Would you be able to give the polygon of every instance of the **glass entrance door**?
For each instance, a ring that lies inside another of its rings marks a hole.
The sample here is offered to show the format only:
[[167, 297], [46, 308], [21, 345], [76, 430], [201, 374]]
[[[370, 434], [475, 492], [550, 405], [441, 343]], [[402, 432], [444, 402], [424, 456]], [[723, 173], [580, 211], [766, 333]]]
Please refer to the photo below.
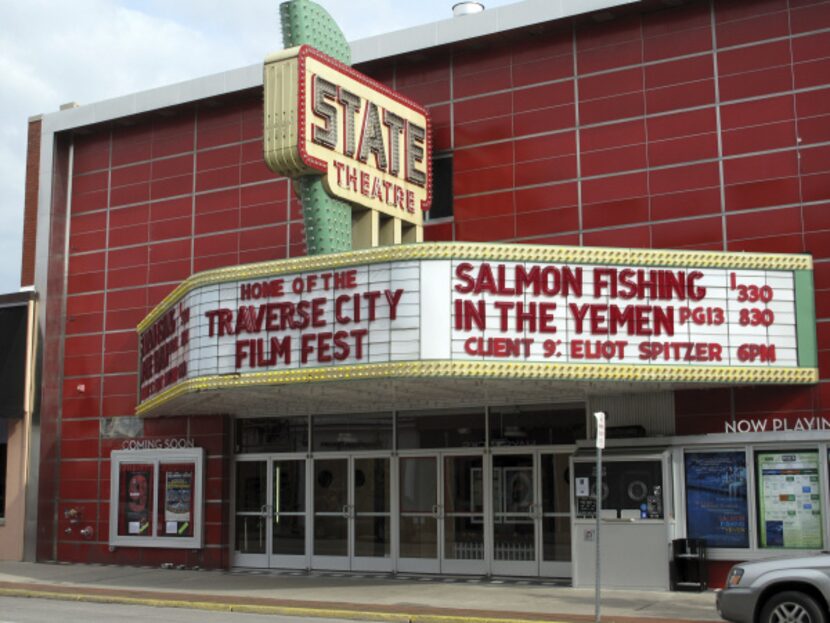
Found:
[[234, 565], [253, 567], [267, 567], [269, 562], [268, 511], [268, 460], [253, 460], [237, 461], [235, 465], [235, 496]]
[[353, 457], [351, 461], [352, 492], [350, 537], [352, 550], [351, 569], [356, 570], [381, 571], [389, 571], [393, 569], [391, 553], [391, 461], [389, 457]]
[[439, 500], [439, 458], [435, 456], [402, 456], [399, 461], [399, 551], [398, 570], [419, 573], [440, 573], [439, 548], [440, 509]]
[[538, 502], [538, 491], [536, 457], [530, 454], [497, 454], [492, 457], [492, 490], [493, 560], [492, 570], [495, 575], [539, 575], [538, 537], [541, 508]]
[[313, 513], [312, 568], [340, 570], [392, 571], [391, 544], [391, 478], [389, 457], [324, 457], [313, 459]]
[[541, 497], [541, 551], [540, 574], [549, 577], [572, 577], [571, 548], [570, 478], [569, 465], [570, 453], [541, 453], [539, 457]]
[[486, 458], [480, 450], [439, 451], [403, 454], [396, 460], [382, 454], [322, 455], [310, 460], [301, 455], [245, 456], [236, 460], [234, 479], [234, 565], [256, 567], [475, 574], [571, 577], [569, 452], [502, 447]]
[[350, 552], [348, 535], [351, 515], [349, 488], [349, 458], [322, 458], [313, 460], [313, 535], [312, 568], [348, 570]]
[[276, 459], [271, 461], [271, 486], [272, 498], [270, 502], [271, 514], [271, 541], [269, 566], [280, 568], [307, 568], [306, 542], [306, 459]]
[[483, 458], [481, 454], [451, 454], [437, 453], [429, 456], [406, 455], [399, 458], [399, 475], [398, 570], [408, 572], [433, 573], [462, 573], [483, 574], [486, 570], [484, 530], [484, 487]]
[[306, 460], [302, 458], [263, 458], [252, 460], [237, 460], [235, 468], [235, 506], [234, 565], [254, 567], [307, 568], [306, 543]]
[[482, 574], [486, 573], [484, 530], [485, 517], [483, 456], [479, 454], [469, 455], [443, 455], [441, 479], [443, 504], [440, 510], [443, 532], [442, 536], [441, 573], [469, 573]]
[[492, 573], [496, 575], [564, 577], [571, 577], [570, 491], [568, 466], [570, 453], [559, 453], [539, 451], [524, 452], [508, 451], [492, 455], [492, 532], [493, 536]]

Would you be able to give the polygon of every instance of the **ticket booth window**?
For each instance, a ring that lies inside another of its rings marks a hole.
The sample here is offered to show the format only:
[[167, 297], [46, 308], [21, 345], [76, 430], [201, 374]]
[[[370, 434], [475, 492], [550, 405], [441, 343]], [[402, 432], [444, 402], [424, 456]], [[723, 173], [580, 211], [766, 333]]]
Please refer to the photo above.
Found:
[[[621, 519], [664, 519], [663, 473], [661, 460], [610, 460], [603, 463], [602, 494], [602, 516], [606, 518]], [[575, 466], [575, 493], [577, 518], [596, 517], [596, 463], [578, 462]]]

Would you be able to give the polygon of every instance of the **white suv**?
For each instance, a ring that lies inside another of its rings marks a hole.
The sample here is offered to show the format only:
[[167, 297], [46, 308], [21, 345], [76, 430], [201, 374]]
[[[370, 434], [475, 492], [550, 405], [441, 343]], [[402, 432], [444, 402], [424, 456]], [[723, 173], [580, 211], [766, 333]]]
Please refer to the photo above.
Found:
[[731, 569], [727, 579], [726, 588], [718, 592], [716, 601], [719, 614], [724, 619], [738, 623], [827, 623], [830, 619], [828, 608], [830, 601], [830, 552], [794, 558], [776, 558], [738, 564]]

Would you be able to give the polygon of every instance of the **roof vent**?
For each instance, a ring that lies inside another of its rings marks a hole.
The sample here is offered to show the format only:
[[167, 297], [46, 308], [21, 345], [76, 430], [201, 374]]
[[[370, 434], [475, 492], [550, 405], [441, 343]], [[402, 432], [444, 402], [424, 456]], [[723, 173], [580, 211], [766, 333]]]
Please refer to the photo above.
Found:
[[452, 9], [454, 18], [455, 17], [463, 16], [482, 12], [485, 8], [481, 2], [469, 1], [460, 2], [453, 5]]

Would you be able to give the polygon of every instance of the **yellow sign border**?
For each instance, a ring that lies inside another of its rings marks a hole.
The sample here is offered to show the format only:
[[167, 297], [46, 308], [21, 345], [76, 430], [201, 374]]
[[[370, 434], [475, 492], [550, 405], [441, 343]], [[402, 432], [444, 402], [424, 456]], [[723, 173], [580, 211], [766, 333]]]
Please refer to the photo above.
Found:
[[749, 367], [632, 365], [532, 363], [436, 360], [425, 361], [351, 365], [271, 371], [266, 372], [198, 377], [190, 379], [168, 389], [137, 406], [135, 415], [146, 416], [177, 397], [195, 392], [257, 386], [342, 381], [398, 378], [490, 378], [524, 380], [643, 382], [671, 383], [812, 384], [818, 382], [819, 373], [817, 368], [765, 368]]

